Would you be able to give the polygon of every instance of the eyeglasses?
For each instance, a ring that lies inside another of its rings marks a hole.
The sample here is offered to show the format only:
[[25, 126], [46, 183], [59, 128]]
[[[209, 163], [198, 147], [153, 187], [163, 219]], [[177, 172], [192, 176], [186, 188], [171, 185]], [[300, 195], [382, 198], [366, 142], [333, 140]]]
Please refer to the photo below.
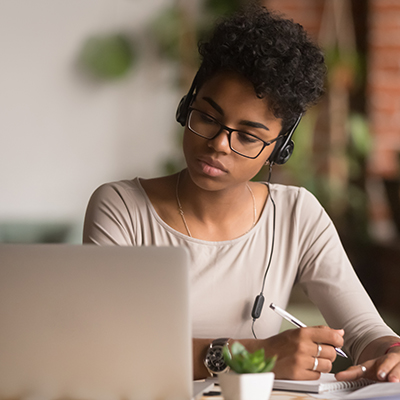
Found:
[[258, 157], [266, 146], [269, 146], [280, 138], [280, 136], [267, 142], [249, 133], [243, 131], [232, 129], [222, 124], [214, 118], [209, 115], [194, 108], [190, 108], [187, 126], [192, 132], [199, 136], [210, 140], [216, 137], [224, 130], [228, 132], [228, 138], [230, 149], [234, 152], [246, 158], [254, 159]]

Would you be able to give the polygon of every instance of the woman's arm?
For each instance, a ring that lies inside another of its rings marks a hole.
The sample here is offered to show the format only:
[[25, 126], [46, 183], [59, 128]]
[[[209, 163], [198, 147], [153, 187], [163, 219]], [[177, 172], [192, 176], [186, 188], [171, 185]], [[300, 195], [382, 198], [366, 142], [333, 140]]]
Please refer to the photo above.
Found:
[[[245, 346], [248, 351], [253, 352], [258, 349], [263, 348], [267, 357], [277, 356], [277, 361], [274, 368], [275, 376], [280, 379], [296, 379], [300, 380], [309, 379], [318, 379], [321, 372], [330, 372], [332, 364], [336, 357], [336, 353], [333, 347], [342, 347], [344, 330], [335, 330], [325, 326], [319, 326], [288, 330], [279, 334], [266, 339], [240, 339], [239, 341]], [[212, 340], [210, 339], [193, 339], [193, 359], [194, 379], [202, 379], [210, 376], [205, 367], [203, 361], [207, 350]], [[318, 345], [321, 347], [320, 354], [318, 354], [319, 350]], [[317, 364], [315, 361], [316, 357], [318, 360]], [[234, 341], [231, 338], [230, 343]]]
[[[363, 377], [375, 380], [394, 382], [400, 382], [400, 347], [398, 346], [391, 347], [394, 343], [399, 343], [399, 338], [394, 336], [385, 336], [377, 339], [368, 344], [362, 352], [359, 361], [359, 365], [352, 367], [335, 375], [338, 380], [354, 380]], [[365, 371], [362, 370], [361, 365], [365, 367]]]
[[[375, 307], [367, 292], [366, 292], [346, 255], [338, 235], [329, 217], [321, 208], [318, 202], [309, 193], [305, 193], [301, 208], [298, 217], [300, 232], [301, 253], [298, 278], [299, 283], [313, 303], [317, 305], [329, 326], [342, 328], [346, 331], [345, 340], [346, 350], [353, 360], [366, 366], [365, 361], [376, 359], [383, 356], [388, 347], [394, 342], [399, 342], [400, 338], [384, 322]], [[338, 379], [343, 380], [349, 379], [353, 376], [361, 376], [362, 370], [359, 366], [350, 373], [337, 374]], [[369, 372], [367, 376], [377, 380], [377, 373]]]

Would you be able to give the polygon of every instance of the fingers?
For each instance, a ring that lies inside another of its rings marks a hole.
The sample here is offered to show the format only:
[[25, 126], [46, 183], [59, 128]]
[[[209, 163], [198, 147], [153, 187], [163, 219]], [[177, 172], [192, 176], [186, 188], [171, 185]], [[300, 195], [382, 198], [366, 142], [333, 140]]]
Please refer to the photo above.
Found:
[[[320, 344], [315, 344], [316, 348], [313, 357], [321, 358], [330, 360], [333, 364], [337, 356], [336, 352], [334, 347], [330, 345]], [[318, 352], [319, 348], [320, 350], [318, 355]]]
[[309, 328], [312, 333], [312, 338], [315, 343], [321, 343], [341, 348], [344, 343], [343, 335], [344, 337], [344, 330], [342, 329], [338, 330], [330, 328], [326, 326], [319, 326], [315, 327]]
[[306, 343], [310, 343], [310, 348], [306, 352], [311, 355], [315, 357], [326, 358], [333, 362], [336, 358], [337, 354], [335, 350], [335, 346], [339, 348], [343, 346], [344, 341], [343, 340], [344, 330], [335, 330], [325, 326], [316, 326], [318, 327], [302, 328], [299, 331], [299, 341]]
[[318, 373], [324, 372], [326, 373], [331, 371], [332, 367], [332, 362], [328, 359], [312, 357], [310, 363], [310, 370], [316, 372], [320, 372]]
[[321, 343], [320, 345], [318, 342], [317, 347], [317, 353], [315, 357], [317, 358], [321, 355], [322, 349]]
[[387, 380], [390, 382], [394, 382], [396, 383], [400, 382], [400, 364], [397, 364], [391, 371], [387, 376]]
[[355, 380], [364, 377], [373, 380], [395, 382], [400, 382], [400, 354], [390, 353], [377, 359], [367, 361], [361, 365], [353, 366], [344, 371], [339, 372], [335, 376], [338, 381], [351, 380]]
[[337, 355], [334, 347], [341, 347], [343, 343], [344, 330], [335, 330], [325, 326], [308, 327], [297, 329], [288, 330], [265, 340], [265, 346], [267, 353], [273, 351], [278, 357], [274, 370], [276, 377], [282, 379], [318, 379], [321, 372], [330, 372], [332, 368], [332, 364]]
[[376, 360], [376, 367], [375, 365], [376, 373], [376, 377], [372, 378], [382, 381], [388, 380], [390, 382], [400, 382], [400, 354], [393, 353], [389, 353], [384, 357], [382, 357]]
[[277, 378], [282, 379], [305, 380], [315, 380], [319, 378], [321, 373], [326, 373], [330, 372], [332, 368], [332, 364], [330, 360], [321, 358], [307, 357], [303, 357], [299, 356], [292, 359], [293, 360], [285, 359], [278, 359], [274, 371]]
[[340, 373], [335, 374], [336, 379], [339, 381], [349, 381], [356, 380], [360, 378], [365, 377], [367, 372], [371, 367], [371, 363], [370, 361], [359, 365], [353, 366], [344, 371], [338, 372]]

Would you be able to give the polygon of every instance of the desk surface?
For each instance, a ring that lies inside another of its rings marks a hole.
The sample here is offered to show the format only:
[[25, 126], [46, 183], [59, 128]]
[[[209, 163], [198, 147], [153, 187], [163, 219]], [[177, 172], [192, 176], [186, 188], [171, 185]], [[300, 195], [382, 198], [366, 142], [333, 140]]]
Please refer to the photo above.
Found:
[[[315, 400], [315, 398], [310, 396], [306, 393], [291, 392], [281, 391], [273, 391], [271, 395], [270, 400], [309, 400], [313, 399]], [[199, 399], [202, 400], [224, 400], [222, 396], [203, 396]], [[221, 391], [220, 390], [219, 386], [212, 390], [219, 391]]]
[[[270, 400], [311, 400], [311, 399], [315, 400], [316, 399], [312, 397], [307, 394], [292, 392], [277, 391], [273, 391], [271, 395]], [[202, 400], [224, 400], [222, 396], [204, 396], [199, 399]]]

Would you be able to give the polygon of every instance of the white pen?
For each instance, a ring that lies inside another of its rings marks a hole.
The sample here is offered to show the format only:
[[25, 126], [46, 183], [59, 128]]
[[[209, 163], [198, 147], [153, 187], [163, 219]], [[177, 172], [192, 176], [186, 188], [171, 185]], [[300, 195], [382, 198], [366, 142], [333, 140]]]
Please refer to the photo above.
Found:
[[[286, 320], [299, 328], [306, 327], [306, 325], [286, 311], [272, 303], [271, 303], [269, 307], [279, 315]], [[348, 358], [348, 357], [344, 351], [339, 348], [335, 348], [335, 352], [336, 350], [337, 354], [343, 357]]]

